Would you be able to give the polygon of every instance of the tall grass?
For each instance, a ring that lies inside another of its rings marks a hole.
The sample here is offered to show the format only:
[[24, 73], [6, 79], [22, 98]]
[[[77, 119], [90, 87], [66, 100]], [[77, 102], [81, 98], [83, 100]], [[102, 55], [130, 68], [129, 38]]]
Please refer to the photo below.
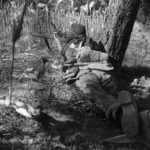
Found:
[[[105, 16], [99, 11], [100, 12], [93, 12], [93, 14], [89, 16], [83, 13], [78, 13], [71, 11], [66, 12], [62, 9], [57, 11], [57, 13], [50, 10], [49, 9], [47, 13], [45, 9], [41, 10], [38, 10], [35, 15], [28, 12], [27, 13], [24, 19], [24, 21], [22, 37], [19, 41], [20, 45], [18, 44], [20, 47], [19, 49], [22, 51], [31, 50], [34, 44], [31, 42], [34, 41], [34, 37], [32, 37], [32, 33], [51, 34], [52, 34], [50, 22], [50, 20], [53, 20], [58, 29], [64, 32], [69, 32], [70, 26], [73, 23], [80, 23], [86, 26], [88, 36], [89, 36], [95, 39], [93, 40], [98, 40], [100, 37], [103, 30]], [[125, 56], [124, 63], [126, 65], [134, 66], [141, 65], [145, 65], [149, 66], [150, 62], [150, 55], [149, 51], [150, 47], [150, 43], [149, 26], [150, 28], [148, 21], [147, 24], [147, 29], [143, 28], [143, 25], [140, 24], [136, 22], [135, 23], [128, 48]], [[1, 34], [0, 39], [0, 50], [7, 48], [11, 49], [10, 48], [11, 42], [10, 44], [12, 25], [12, 19], [17, 18], [19, 15], [19, 11], [20, 13], [22, 8], [21, 1], [18, 7], [14, 8], [13, 8], [9, 5], [5, 6], [5, 8], [1, 9], [0, 18], [2, 20], [0, 23], [0, 30]], [[49, 44], [53, 44], [53, 40], [51, 40]]]
[[[93, 37], [96, 33], [97, 36], [103, 29], [104, 16], [101, 13], [97, 12], [96, 12], [91, 15], [90, 16], [83, 13], [79, 13], [69, 12], [66, 13], [62, 11], [61, 11], [57, 13], [55, 18], [55, 23], [59, 29], [65, 32], [65, 31], [68, 32], [71, 24], [74, 23], [80, 23], [86, 26], [87, 31], [87, 35], [88, 34]], [[51, 13], [53, 19], [53, 13]]]

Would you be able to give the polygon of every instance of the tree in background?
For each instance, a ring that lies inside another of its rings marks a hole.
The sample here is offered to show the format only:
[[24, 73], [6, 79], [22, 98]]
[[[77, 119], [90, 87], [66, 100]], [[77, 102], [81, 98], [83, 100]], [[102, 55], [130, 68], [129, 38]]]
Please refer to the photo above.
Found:
[[141, 23], [145, 24], [149, 21], [150, 21], [150, 20], [147, 20], [150, 18], [150, 0], [141, 0], [140, 8], [137, 16], [137, 21], [141, 22]]
[[110, 0], [109, 4], [105, 12], [104, 28], [101, 34], [101, 40], [104, 45], [106, 50], [109, 54], [110, 58], [110, 62], [115, 66], [121, 66], [127, 47], [130, 39], [130, 37], [133, 27], [139, 8], [140, 4], [140, 0]]

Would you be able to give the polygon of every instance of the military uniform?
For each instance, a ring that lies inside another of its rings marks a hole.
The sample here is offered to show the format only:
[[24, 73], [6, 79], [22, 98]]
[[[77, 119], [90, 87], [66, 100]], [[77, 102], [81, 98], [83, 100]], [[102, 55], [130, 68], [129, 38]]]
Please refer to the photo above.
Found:
[[[112, 74], [104, 71], [96, 70], [83, 69], [79, 69], [79, 67], [69, 67], [71, 68], [67, 68], [67, 73], [63, 73], [65, 74], [65, 79], [67, 79], [68, 83], [73, 83], [69, 81], [74, 81], [74, 82], [78, 88], [79, 87], [82, 92], [87, 96], [94, 101], [95, 101], [95, 103], [101, 107], [105, 110], [115, 102], [113, 101], [117, 101], [117, 99], [116, 98], [119, 92], [119, 88], [118, 83], [112, 76]], [[86, 33], [85, 26], [78, 24], [72, 24], [71, 29], [71, 34], [65, 39], [64, 37], [63, 41], [68, 41], [69, 44], [62, 50], [64, 54], [65, 59], [65, 63], [69, 64], [74, 63], [97, 62], [107, 62], [108, 58], [108, 54], [103, 51], [105, 51], [103, 47], [98, 47], [98, 44], [90, 38], [86, 37]], [[104, 106], [102, 107], [102, 105], [106, 105], [106, 109]], [[73, 43], [74, 47], [72, 45]]]
[[[138, 109], [135, 101], [131, 94], [127, 91], [122, 91], [118, 82], [113, 75], [113, 71], [102, 71], [98, 69], [89, 69], [85, 67], [85, 69], [80, 69], [83, 67], [77, 67], [73, 65], [75, 63], [103, 62], [107, 63], [109, 58], [103, 47], [99, 46], [95, 41], [86, 37], [86, 33], [85, 26], [78, 24], [72, 24], [71, 29], [71, 34], [67, 37], [65, 41], [67, 43], [62, 51], [64, 55], [66, 64], [73, 64], [72, 67], [64, 67], [64, 77], [69, 84], [74, 82], [75, 85], [80, 88], [82, 92], [101, 108], [108, 118], [112, 121], [116, 121], [122, 125], [122, 129], [127, 135], [131, 137], [135, 137], [138, 133], [139, 129], [139, 118]], [[140, 118], [146, 118], [144, 115], [147, 113], [140, 113]]]

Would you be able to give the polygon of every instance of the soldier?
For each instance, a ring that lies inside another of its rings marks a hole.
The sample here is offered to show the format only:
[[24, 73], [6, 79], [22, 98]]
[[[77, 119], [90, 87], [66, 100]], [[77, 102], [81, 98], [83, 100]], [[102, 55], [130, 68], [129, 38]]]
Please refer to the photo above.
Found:
[[[115, 69], [108, 63], [109, 57], [102, 46], [99, 47], [97, 43], [87, 37], [86, 34], [85, 26], [78, 24], [71, 24], [70, 35], [63, 40], [67, 43], [62, 49], [62, 53], [65, 61], [63, 69], [64, 73], [64, 79], [66, 79], [67, 83], [70, 84], [74, 83], [77, 87], [79, 87], [81, 91], [95, 103], [104, 113], [107, 118], [111, 121], [121, 125], [122, 130], [130, 137], [134, 137], [138, 135], [139, 131], [139, 115], [138, 111], [140, 107], [137, 107], [137, 102], [127, 90], [123, 90], [118, 82], [114, 76]], [[145, 120], [149, 119], [149, 111], [143, 111], [140, 115], [140, 120]], [[57, 34], [57, 38], [60, 37], [60, 41], [63, 38]]]
[[85, 26], [77, 23], [75, 23], [71, 25], [70, 29], [70, 33], [69, 35], [65, 35], [65, 34], [59, 31], [56, 36], [63, 42], [67, 44], [66, 46], [72, 44], [70, 43], [74, 43], [77, 47], [82, 40], [82, 45], [87, 46], [88, 46], [92, 49], [97, 50], [95, 51], [100, 51], [105, 52], [104, 46], [103, 46], [101, 42], [98, 43], [93, 40], [93, 39], [86, 36], [86, 30]]

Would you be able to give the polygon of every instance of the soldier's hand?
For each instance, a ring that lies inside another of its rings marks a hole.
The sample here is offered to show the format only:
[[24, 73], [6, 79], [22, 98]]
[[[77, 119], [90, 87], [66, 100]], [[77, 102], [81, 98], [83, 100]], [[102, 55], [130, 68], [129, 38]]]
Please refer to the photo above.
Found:
[[72, 67], [71, 70], [70, 68], [66, 74], [64, 74], [63, 78], [66, 79], [72, 78], [76, 77], [77, 73], [78, 75], [79, 69], [78, 67]]
[[86, 47], [82, 47], [79, 49], [78, 50], [76, 57], [78, 60], [78, 61], [85, 62], [91, 62], [91, 49], [89, 47], [85, 46]]
[[76, 58], [74, 57], [71, 58], [64, 63], [66, 64], [73, 64], [77, 62]]

